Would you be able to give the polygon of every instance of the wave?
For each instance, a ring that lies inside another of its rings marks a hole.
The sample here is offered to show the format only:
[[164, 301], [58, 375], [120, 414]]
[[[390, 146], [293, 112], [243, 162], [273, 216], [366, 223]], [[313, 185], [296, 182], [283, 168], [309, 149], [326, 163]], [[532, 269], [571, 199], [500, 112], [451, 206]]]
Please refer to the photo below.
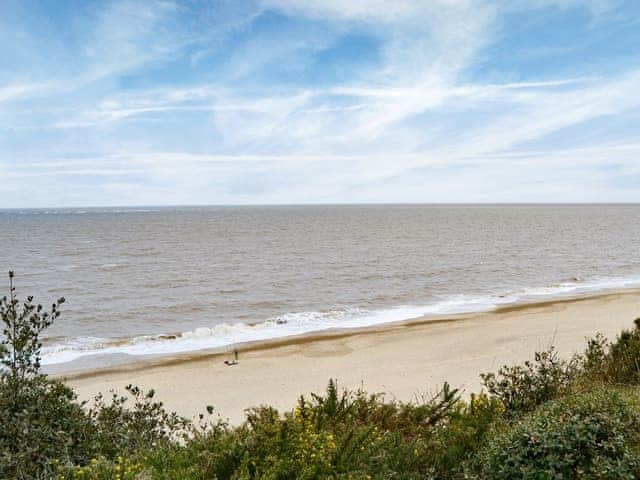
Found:
[[9, 209], [4, 209], [0, 210], [0, 214], [13, 215], [82, 215], [105, 214], [119, 214], [142, 213], [149, 213], [159, 211], [156, 209], [129, 208], [101, 208], [79, 209], [68, 208], [52, 209], [41, 209], [36, 208], [32, 209], [21, 210]]
[[445, 315], [493, 311], [501, 307], [576, 296], [640, 287], [640, 276], [633, 277], [597, 278], [582, 282], [577, 278], [544, 287], [526, 288], [512, 292], [483, 295], [455, 295], [440, 299], [430, 304], [414, 306], [400, 306], [392, 308], [372, 310], [360, 308], [348, 308], [325, 311], [314, 311], [289, 313], [254, 324], [239, 323], [231, 324], [225, 323], [174, 334], [151, 335], [119, 340], [91, 337], [80, 337], [61, 343], [44, 347], [42, 365], [49, 365], [69, 362], [88, 355], [105, 355], [122, 354], [135, 356], [176, 354], [231, 346], [242, 343], [269, 340], [333, 329], [348, 329], [380, 325], [423, 317], [435, 317]]
[[119, 268], [120, 265], [116, 263], [108, 263], [106, 264], [100, 265], [98, 268], [101, 270], [105, 270], [107, 271]]

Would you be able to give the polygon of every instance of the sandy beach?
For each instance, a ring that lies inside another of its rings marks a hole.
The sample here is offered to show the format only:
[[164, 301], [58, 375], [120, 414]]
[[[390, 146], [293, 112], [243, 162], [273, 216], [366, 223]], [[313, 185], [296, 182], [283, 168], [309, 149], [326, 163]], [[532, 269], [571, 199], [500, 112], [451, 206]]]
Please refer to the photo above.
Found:
[[369, 392], [380, 392], [391, 398], [409, 401], [422, 394], [432, 392], [445, 381], [468, 392], [480, 390], [479, 373], [495, 370], [505, 363], [521, 362], [531, 357], [535, 351], [555, 345], [561, 355], [567, 357], [584, 348], [586, 338], [600, 332], [612, 339], [621, 329], [631, 327], [633, 319], [640, 316], [640, 290], [513, 307], [487, 313], [464, 315], [439, 319], [419, 319], [383, 327], [346, 331], [337, 331], [248, 346], [241, 349], [239, 365], [228, 367], [223, 362], [229, 355], [217, 353], [204, 353], [118, 367], [107, 370], [69, 374], [64, 378], [84, 400], [101, 391], [120, 390], [129, 383], [156, 389], [158, 398], [170, 408], [186, 416], [193, 416], [212, 404], [221, 416], [236, 424], [243, 420], [245, 408], [267, 403], [283, 410], [291, 408], [300, 395], [323, 390], [329, 378], [336, 378], [342, 387], [355, 388], [362, 387]]

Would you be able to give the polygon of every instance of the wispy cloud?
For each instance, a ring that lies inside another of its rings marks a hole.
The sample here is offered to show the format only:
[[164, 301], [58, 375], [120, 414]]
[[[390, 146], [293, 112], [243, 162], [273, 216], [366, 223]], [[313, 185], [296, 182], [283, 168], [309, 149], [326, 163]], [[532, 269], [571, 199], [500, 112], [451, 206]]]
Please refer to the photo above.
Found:
[[12, 101], [24, 99], [38, 93], [42, 94], [48, 90], [48, 86], [45, 84], [16, 83], [2, 86], [0, 88], [0, 102]]
[[[383, 201], [591, 201], [596, 194], [612, 200], [640, 200], [638, 193], [619, 178], [637, 178], [638, 136], [624, 119], [640, 121], [640, 67], [637, 56], [619, 38], [640, 39], [631, 24], [640, 14], [633, 4], [611, 0], [543, 0], [508, 2], [499, 0], [367, 1], [257, 0], [253, 2], [135, 2], [115, 0], [61, 12], [35, 11], [25, 15], [19, 4], [9, 5], [5, 21], [0, 20], [0, 53], [6, 60], [0, 66], [0, 173], [8, 204], [253, 203]], [[487, 63], [487, 54], [517, 44], [518, 57]], [[539, 20], [528, 26], [528, 37], [513, 23], [529, 13]], [[593, 31], [593, 59], [584, 48], [583, 31]], [[19, 62], [8, 45], [21, 38], [20, 54], [31, 62]], [[567, 22], [564, 37], [544, 29], [557, 27]], [[576, 63], [553, 67], [557, 57]], [[543, 75], [538, 65], [548, 58]], [[62, 35], [55, 23], [66, 25]]]

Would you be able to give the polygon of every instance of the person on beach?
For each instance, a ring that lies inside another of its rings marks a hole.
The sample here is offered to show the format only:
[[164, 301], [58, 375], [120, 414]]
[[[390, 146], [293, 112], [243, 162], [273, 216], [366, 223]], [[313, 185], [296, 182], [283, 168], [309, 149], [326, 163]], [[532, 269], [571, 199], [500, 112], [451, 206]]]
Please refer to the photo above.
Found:
[[233, 350], [234, 358], [233, 360], [226, 360], [224, 361], [225, 365], [230, 366], [238, 364], [238, 350], [236, 349]]

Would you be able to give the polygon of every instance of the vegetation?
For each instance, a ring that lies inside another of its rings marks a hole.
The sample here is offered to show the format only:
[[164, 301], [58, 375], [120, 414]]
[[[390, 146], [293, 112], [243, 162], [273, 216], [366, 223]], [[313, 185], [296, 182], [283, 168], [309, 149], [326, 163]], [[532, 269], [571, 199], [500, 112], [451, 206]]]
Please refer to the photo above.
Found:
[[640, 420], [638, 399], [614, 390], [598, 388], [587, 394], [570, 395], [548, 403], [490, 439], [488, 447], [477, 460], [480, 466], [481, 478], [510, 479], [568, 478], [601, 479], [640, 479]]
[[3, 326], [0, 360], [0, 478], [37, 479], [299, 479], [533, 479], [640, 478], [640, 319], [632, 330], [623, 331], [613, 343], [599, 336], [589, 341], [584, 354], [565, 361], [553, 350], [537, 353], [531, 362], [499, 369], [497, 373], [482, 375], [484, 391], [466, 398], [446, 384], [435, 394], [416, 403], [388, 402], [382, 396], [340, 389], [336, 381], [330, 380], [326, 392], [300, 398], [294, 410], [282, 413], [266, 405], [249, 411], [243, 424], [234, 428], [212, 416], [212, 408], [194, 424], [166, 410], [153, 394], [130, 385], [125, 395], [97, 396], [92, 403], [79, 403], [72, 389], [40, 373], [40, 333], [59, 317], [62, 298], [47, 311], [30, 298], [17, 302], [12, 288], [10, 296], [0, 300], [0, 314]]

